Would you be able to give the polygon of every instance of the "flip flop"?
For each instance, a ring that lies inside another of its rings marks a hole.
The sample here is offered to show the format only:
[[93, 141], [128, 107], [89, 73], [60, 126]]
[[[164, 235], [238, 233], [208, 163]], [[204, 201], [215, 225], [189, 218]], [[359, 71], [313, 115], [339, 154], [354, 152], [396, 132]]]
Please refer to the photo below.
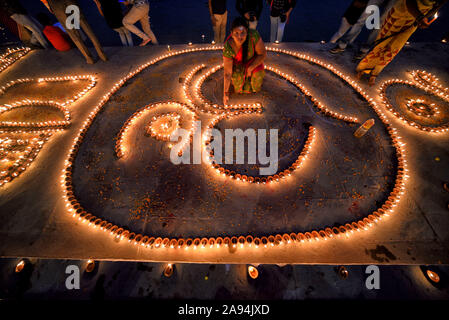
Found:
[[146, 39], [148, 40], [144, 40], [138, 45], [140, 46], [142, 46], [140, 47], [147, 45], [150, 41], [151, 43], [151, 39]]

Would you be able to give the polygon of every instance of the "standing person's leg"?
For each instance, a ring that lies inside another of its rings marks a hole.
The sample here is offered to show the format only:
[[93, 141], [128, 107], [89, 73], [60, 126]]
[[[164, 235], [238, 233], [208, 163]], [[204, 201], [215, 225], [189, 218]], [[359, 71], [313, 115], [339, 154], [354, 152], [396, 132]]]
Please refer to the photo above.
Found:
[[35, 23], [31, 17], [27, 15], [21, 14], [14, 14], [10, 16], [15, 22], [21, 25], [22, 25], [32, 33], [32, 37], [33, 37], [38, 40], [38, 41], [43, 48], [49, 48], [49, 45], [37, 23]]
[[343, 17], [339, 28], [335, 34], [332, 37], [329, 42], [331, 43], [335, 43], [348, 31], [351, 26], [345, 17]]
[[353, 43], [358, 36], [362, 30], [369, 15], [364, 11], [355, 24], [351, 27], [347, 33], [342, 36], [338, 42], [338, 46], [343, 49], [344, 49], [348, 46], [346, 45]]
[[36, 25], [36, 30], [39, 32], [34, 32], [33, 35], [37, 40], [40, 44], [42, 40], [47, 46], [47, 47], [44, 46], [44, 48], [49, 48], [53, 47], [52, 46], [47, 39], [43, 33], [43, 31], [44, 27], [32, 16], [28, 16], [32, 22], [34, 22], [35, 27]]
[[98, 55], [103, 61], [108, 61], [107, 56], [106, 56], [98, 39], [93, 31], [87, 21], [84, 17], [82, 13], [80, 13], [80, 26], [89, 38], [96, 50]]
[[145, 14], [145, 8], [142, 7], [144, 6], [138, 6], [140, 7], [133, 6], [128, 13], [123, 19], [122, 22], [125, 28], [131, 32], [135, 34], [143, 40], [146, 41], [149, 39], [149, 36], [147, 35], [134, 25], [136, 22], [140, 20], [143, 14]]
[[221, 20], [220, 20], [222, 15], [214, 14], [214, 18], [216, 19], [215, 25], [213, 27], [214, 37], [214, 41], [217, 43], [221, 42], [220, 41], [220, 24]]
[[397, 0], [390, 0], [387, 4], [386, 8], [381, 17], [380, 22], [380, 28], [378, 29], [373, 29], [370, 33], [366, 41], [361, 47], [360, 49], [359, 56], [361, 56], [367, 53], [370, 49], [374, 43], [377, 38], [378, 35], [386, 20], [389, 15], [391, 8], [395, 5], [396, 1]]
[[[359, 35], [363, 28], [363, 27], [366, 23], [368, 17], [372, 14], [371, 11], [367, 12], [366, 13], [366, 9], [361, 15], [356, 23], [350, 29], [340, 40], [338, 44], [340, 48], [345, 49], [347, 45], [353, 43], [355, 40]], [[370, 0], [368, 3], [367, 8], [371, 6], [375, 6], [379, 9], [379, 5], [385, 0]], [[379, 24], [382, 25], [382, 21], [379, 21]], [[373, 42], [375, 39], [374, 34], [372, 37], [374, 37]], [[378, 31], [380, 29], [380, 25], [379, 27]], [[377, 32], [376, 35], [377, 37]]]
[[271, 43], [275, 42], [276, 38], [277, 30], [278, 29], [279, 17], [274, 17], [270, 16], [270, 20], [271, 24], [270, 29], [270, 41]]
[[134, 46], [132, 36], [128, 29], [124, 28], [126, 27], [121, 27], [121, 29], [123, 32], [127, 40], [128, 44], [129, 47], [133, 47]]
[[112, 30], [116, 31], [119, 34], [122, 45], [122, 46], [126, 46], [128, 45], [127, 40], [125, 36], [124, 31], [123, 32], [122, 28], [116, 28]]
[[374, 44], [375, 39], [376, 40], [379, 33], [380, 29], [373, 29], [370, 33], [365, 43], [364, 42], [360, 48], [358, 56], [360, 57], [368, 52], [373, 44]]
[[216, 24], [214, 28], [214, 40], [216, 43], [220, 43], [224, 42], [225, 35], [226, 29], [226, 22], [227, 15], [226, 11], [223, 15], [214, 14], [214, 16], [216, 20]]
[[[95, 62], [94, 61], [92, 56], [82, 39], [79, 30], [65, 28], [67, 33], [73, 42], [86, 59], [87, 63], [91, 64]], [[64, 26], [65, 26], [67, 15], [66, 17], [65, 10], [66, 6], [62, 3], [56, 0], [48, 0], [48, 3], [53, 13], [59, 22]]]
[[227, 16], [227, 10], [223, 15], [223, 16], [220, 26], [221, 24], [220, 31], [220, 43], [224, 43], [226, 35]]
[[66, 29], [66, 31], [69, 36], [74, 43], [85, 58], [87, 62], [87, 63], [92, 64], [94, 63], [94, 60], [91, 54], [86, 45], [82, 39], [80, 32], [79, 31], [81, 30], [71, 29]]
[[153, 44], [158, 44], [158, 42], [153, 32], [150, 27], [149, 9], [149, 5], [144, 5], [141, 7], [146, 7], [147, 9], [144, 15], [141, 17], [140, 22], [144, 31], [149, 37], [151, 40]]
[[277, 39], [276, 39], [277, 41], [282, 42], [283, 34], [284, 34], [284, 30], [286, 25], [286, 20], [285, 22], [281, 22], [280, 19], [281, 18], [277, 18], [279, 19], [278, 26], [277, 35]]

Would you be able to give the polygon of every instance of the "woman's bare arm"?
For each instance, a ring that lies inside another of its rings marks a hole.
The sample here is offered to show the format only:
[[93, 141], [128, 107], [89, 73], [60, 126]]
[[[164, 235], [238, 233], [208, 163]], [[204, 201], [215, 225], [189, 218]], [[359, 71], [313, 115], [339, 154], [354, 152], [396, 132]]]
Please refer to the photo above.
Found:
[[231, 58], [223, 57], [224, 69], [224, 87], [223, 102], [224, 104], [228, 104], [229, 98], [229, 94], [231, 82], [233, 64], [233, 60]]

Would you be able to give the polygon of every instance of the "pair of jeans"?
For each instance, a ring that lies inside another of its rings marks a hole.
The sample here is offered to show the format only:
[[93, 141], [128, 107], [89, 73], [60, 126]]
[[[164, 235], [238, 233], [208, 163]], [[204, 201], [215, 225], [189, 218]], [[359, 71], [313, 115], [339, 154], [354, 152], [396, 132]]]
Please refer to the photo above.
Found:
[[270, 16], [271, 27], [270, 32], [270, 42], [274, 42], [277, 41], [281, 42], [283, 37], [284, 29], [286, 24], [286, 20], [285, 22], [281, 22], [281, 20], [280, 16], [278, 17], [274, 17]]
[[[148, 13], [149, 13], [149, 3], [138, 3], [133, 5], [128, 14], [124, 17], [122, 22], [125, 28], [139, 37], [145, 41], [146, 40], [151, 39], [153, 44], [158, 44], [157, 40], [155, 36], [150, 27], [149, 17]], [[134, 25], [138, 21], [140, 21], [142, 27], [144, 32], [143, 32], [138, 28]]]
[[[346, 45], [353, 43], [357, 37], [358, 37], [364, 26], [368, 17], [373, 14], [370, 11], [368, 12], [365, 10], [361, 15], [355, 24], [350, 28], [348, 32], [341, 36], [340, 41], [339, 39], [338, 44], [339, 48], [344, 49], [348, 46]], [[379, 7], [385, 0], [370, 0], [367, 5], [367, 8], [372, 5]], [[373, 32], [375, 32], [379, 30], [380, 29], [374, 29]]]
[[227, 10], [225, 13], [221, 15], [217, 14], [214, 14], [214, 18], [216, 19], [216, 23], [213, 27], [214, 35], [214, 41], [217, 43], [223, 43], [225, 39], [226, 34], [227, 14]]
[[336, 43], [342, 36], [346, 34], [346, 33], [351, 27], [352, 26], [344, 16], [341, 21], [339, 29], [337, 31], [332, 37], [329, 42], [332, 43]]
[[32, 34], [30, 41], [33, 43], [36, 43], [36, 41], [44, 48], [49, 48], [49, 44], [45, 38], [45, 37], [42, 32], [43, 29], [41, 25], [35, 20], [30, 16], [22, 14], [16, 14], [18, 13], [11, 15], [11, 17], [17, 24], [21, 25], [30, 31]]
[[131, 47], [133, 46], [133, 42], [131, 34], [128, 29], [127, 29], [124, 27], [119, 27], [121, 28], [112, 29], [115, 31], [120, 34], [119, 35], [121, 40], [122, 45]]

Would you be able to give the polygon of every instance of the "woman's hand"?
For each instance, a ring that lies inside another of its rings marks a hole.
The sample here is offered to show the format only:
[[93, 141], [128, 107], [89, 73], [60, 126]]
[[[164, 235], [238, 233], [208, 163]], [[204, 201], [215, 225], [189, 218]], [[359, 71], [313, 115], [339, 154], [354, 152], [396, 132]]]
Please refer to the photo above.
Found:
[[225, 92], [224, 91], [223, 98], [223, 103], [224, 105], [228, 105], [229, 101], [229, 93]]
[[225, 57], [223, 57], [224, 69], [223, 96], [223, 104], [226, 105], [229, 103], [229, 92], [231, 84], [232, 72], [233, 64], [233, 60], [229, 58]]

